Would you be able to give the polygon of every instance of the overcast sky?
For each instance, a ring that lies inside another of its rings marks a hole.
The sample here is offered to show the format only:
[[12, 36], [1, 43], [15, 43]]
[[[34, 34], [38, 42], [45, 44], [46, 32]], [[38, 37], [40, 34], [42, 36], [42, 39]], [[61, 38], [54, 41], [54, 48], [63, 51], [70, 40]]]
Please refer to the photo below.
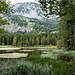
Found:
[[38, 1], [32, 0], [8, 0], [11, 1], [11, 4], [15, 4], [21, 2], [33, 2], [38, 3]]

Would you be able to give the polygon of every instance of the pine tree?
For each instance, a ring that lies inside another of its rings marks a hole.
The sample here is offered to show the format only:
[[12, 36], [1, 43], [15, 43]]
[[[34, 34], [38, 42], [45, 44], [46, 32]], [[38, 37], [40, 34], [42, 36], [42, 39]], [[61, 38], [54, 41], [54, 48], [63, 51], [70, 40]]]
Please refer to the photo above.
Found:
[[46, 45], [46, 37], [44, 35], [41, 39], [41, 45]]
[[39, 45], [40, 43], [39, 37], [37, 37], [36, 40], [36, 44]]
[[47, 43], [47, 45], [50, 45], [50, 39], [51, 39], [49, 35], [48, 35], [46, 39]]
[[15, 46], [16, 46], [16, 39], [17, 41], [16, 36], [14, 36], [12, 45]]
[[47, 12], [46, 13], [45, 15], [44, 13], [45, 17], [49, 18], [50, 16], [50, 15], [54, 14], [59, 15], [60, 20], [59, 23], [60, 21], [59, 25], [60, 23], [59, 31], [61, 36], [60, 37], [61, 43], [62, 41], [62, 46], [66, 48], [68, 50], [73, 49], [74, 46], [75, 48], [75, 20], [74, 22], [75, 18], [75, 13], [74, 15], [75, 11], [75, 0], [39, 0], [39, 1], [41, 4], [42, 10]]

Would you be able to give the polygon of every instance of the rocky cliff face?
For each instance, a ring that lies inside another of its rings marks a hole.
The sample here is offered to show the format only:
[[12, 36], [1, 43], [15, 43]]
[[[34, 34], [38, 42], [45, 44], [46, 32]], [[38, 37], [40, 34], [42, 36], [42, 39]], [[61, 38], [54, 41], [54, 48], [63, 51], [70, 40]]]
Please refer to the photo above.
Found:
[[26, 2], [24, 3], [18, 3], [14, 5], [15, 11], [14, 15], [19, 15], [31, 18], [36, 18], [42, 20], [44, 18], [45, 18], [43, 14], [46, 13], [42, 11], [39, 4], [31, 2]]

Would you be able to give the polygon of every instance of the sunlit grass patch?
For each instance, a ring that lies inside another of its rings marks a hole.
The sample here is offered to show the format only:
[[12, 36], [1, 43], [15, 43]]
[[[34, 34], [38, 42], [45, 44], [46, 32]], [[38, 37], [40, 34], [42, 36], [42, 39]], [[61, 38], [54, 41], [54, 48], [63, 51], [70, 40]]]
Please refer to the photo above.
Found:
[[31, 52], [35, 50], [33, 50], [18, 50], [21, 52]]
[[56, 61], [58, 54], [48, 53], [50, 54], [43, 54], [39, 57], [43, 58], [50, 59], [55, 59]]
[[32, 47], [22, 47], [22, 49], [57, 49], [57, 46], [40, 46], [34, 47], [36, 46]]

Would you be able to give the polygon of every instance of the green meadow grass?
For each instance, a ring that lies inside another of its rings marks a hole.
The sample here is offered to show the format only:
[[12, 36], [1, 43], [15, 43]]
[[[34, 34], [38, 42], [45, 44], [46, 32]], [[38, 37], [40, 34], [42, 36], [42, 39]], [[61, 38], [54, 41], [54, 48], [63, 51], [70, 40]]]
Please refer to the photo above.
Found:
[[0, 45], [0, 48], [12, 48], [17, 46], [7, 45]]
[[[57, 46], [51, 46], [45, 45], [47, 46], [34, 46], [24, 47], [20, 47], [18, 48], [25, 49], [57, 49]], [[18, 46], [6, 45], [0, 45], [0, 48], [14, 48], [12, 47], [16, 48]]]
[[34, 49], [32, 50], [37, 49], [57, 49], [57, 46], [43, 46], [45, 47], [41, 46], [34, 47], [36, 46], [32, 47], [22, 47], [22, 49]]

